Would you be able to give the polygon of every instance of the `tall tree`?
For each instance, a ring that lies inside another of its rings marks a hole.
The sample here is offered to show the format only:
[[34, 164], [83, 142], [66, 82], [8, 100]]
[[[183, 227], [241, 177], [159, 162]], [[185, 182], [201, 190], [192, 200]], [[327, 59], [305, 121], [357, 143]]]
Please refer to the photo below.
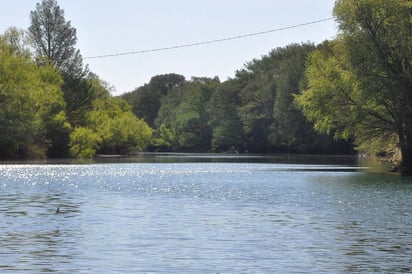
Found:
[[243, 77], [247, 78], [246, 84], [239, 92], [240, 104], [238, 107], [238, 114], [242, 122], [244, 130], [247, 149], [251, 151], [262, 152], [268, 151], [270, 146], [268, 138], [270, 133], [270, 127], [273, 122], [273, 108], [276, 90], [273, 81], [271, 81], [274, 75], [270, 75], [270, 71], [262, 68], [263, 64], [260, 60], [255, 60], [247, 66], [248, 71], [244, 71], [236, 75], [238, 81], [243, 82]]
[[357, 143], [364, 148], [370, 148], [371, 144], [386, 144], [392, 141], [398, 143], [402, 157], [400, 165], [400, 171], [405, 174], [412, 174], [412, 65], [411, 61], [412, 49], [412, 14], [411, 1], [401, 0], [338, 0], [335, 5], [334, 12], [340, 27], [341, 35], [336, 42], [326, 45], [310, 57], [309, 61], [308, 76], [309, 88], [297, 99], [306, 115], [315, 122], [315, 127], [322, 131], [335, 131], [336, 135], [343, 138], [354, 136]]
[[207, 107], [209, 119], [209, 124], [212, 129], [212, 148], [217, 151], [242, 150], [244, 149], [243, 144], [243, 129], [241, 120], [237, 113], [236, 108], [240, 101], [238, 94], [238, 82], [233, 80], [228, 80], [217, 87], [216, 91], [212, 95], [208, 103]]
[[36, 9], [30, 13], [31, 24], [28, 30], [30, 42], [35, 51], [36, 57], [40, 63], [46, 62], [50, 63], [54, 66], [62, 73], [64, 81], [62, 87], [64, 94], [64, 98], [66, 102], [67, 114], [71, 123], [76, 126], [81, 124], [81, 122], [84, 118], [85, 112], [91, 109], [94, 98], [89, 83], [86, 79], [89, 73], [88, 66], [84, 67], [82, 57], [79, 50], [75, 47], [77, 42], [76, 29], [71, 26], [71, 22], [66, 20], [64, 16], [64, 10], [60, 8], [56, 0], [44, 0], [40, 3], [37, 3]]
[[30, 13], [31, 24], [29, 28], [29, 36], [36, 53], [39, 58], [43, 58], [50, 62], [61, 71], [70, 71], [75, 64], [76, 67], [81, 59], [80, 52], [75, 46], [77, 42], [76, 29], [71, 26], [71, 22], [64, 19], [64, 12], [58, 5], [56, 0], [43, 0], [42, 3], [37, 3], [36, 10]]
[[272, 51], [271, 56], [274, 62], [272, 73], [276, 76], [274, 80], [276, 83], [276, 95], [274, 105], [274, 121], [272, 125], [272, 130], [270, 139], [273, 144], [278, 147], [283, 147], [289, 150], [296, 150], [311, 149], [319, 136], [312, 130], [312, 124], [308, 123], [303, 115], [293, 102], [294, 96], [304, 87], [305, 83], [304, 70], [305, 72], [305, 62], [309, 53], [315, 49], [314, 45], [306, 43], [307, 44], [291, 44], [285, 47]]

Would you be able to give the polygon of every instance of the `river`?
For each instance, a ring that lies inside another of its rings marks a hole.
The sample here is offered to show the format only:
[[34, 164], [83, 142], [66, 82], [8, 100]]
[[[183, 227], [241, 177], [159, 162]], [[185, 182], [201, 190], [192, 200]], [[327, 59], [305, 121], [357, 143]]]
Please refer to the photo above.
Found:
[[65, 162], [4, 163], [0, 165], [0, 273], [40, 273], [45, 272], [68, 273], [355, 273], [406, 273], [412, 271], [412, 179], [392, 174], [376, 173], [358, 165], [353, 159], [318, 157], [293, 158], [225, 155], [142, 155], [136, 158], [116, 159], [85, 163]]

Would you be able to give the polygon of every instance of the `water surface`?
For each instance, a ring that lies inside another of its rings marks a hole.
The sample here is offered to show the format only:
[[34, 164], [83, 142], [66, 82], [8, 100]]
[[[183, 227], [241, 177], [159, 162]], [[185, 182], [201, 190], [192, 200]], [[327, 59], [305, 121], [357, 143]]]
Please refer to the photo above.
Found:
[[188, 156], [177, 161], [169, 154], [160, 159], [129, 161], [125, 163], [114, 163], [70, 164], [0, 164], [0, 272], [117, 273], [329, 273], [377, 272], [387, 273], [412, 271], [412, 180], [391, 174], [379, 174], [366, 172], [353, 163], [341, 165], [322, 159], [311, 165], [307, 160], [298, 163], [290, 159], [285, 161], [244, 158], [229, 156], [223, 158]]

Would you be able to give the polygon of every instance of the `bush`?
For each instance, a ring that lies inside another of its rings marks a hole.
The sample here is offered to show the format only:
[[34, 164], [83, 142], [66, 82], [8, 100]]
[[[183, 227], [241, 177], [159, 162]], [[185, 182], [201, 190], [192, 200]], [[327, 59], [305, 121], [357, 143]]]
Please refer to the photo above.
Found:
[[81, 127], [74, 130], [70, 137], [70, 152], [73, 157], [80, 158], [92, 158], [96, 153], [102, 141], [101, 137], [90, 129]]

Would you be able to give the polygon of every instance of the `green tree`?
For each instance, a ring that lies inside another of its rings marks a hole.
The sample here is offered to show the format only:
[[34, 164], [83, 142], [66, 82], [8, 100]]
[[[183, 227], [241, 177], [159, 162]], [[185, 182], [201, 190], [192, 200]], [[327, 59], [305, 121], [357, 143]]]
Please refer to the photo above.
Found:
[[78, 127], [72, 133], [70, 137], [71, 141], [70, 144], [70, 152], [73, 157], [80, 158], [91, 158], [95, 156], [97, 151], [100, 147], [102, 140], [100, 136], [90, 128]]
[[76, 29], [71, 26], [71, 22], [65, 20], [64, 14], [64, 10], [60, 8], [56, 0], [44, 0], [40, 3], [37, 3], [35, 10], [30, 13], [31, 24], [28, 30], [28, 35], [35, 52], [36, 57], [40, 64], [46, 62], [50, 63], [60, 71], [63, 76], [63, 82], [62, 87], [66, 104], [66, 112], [71, 123], [75, 126], [81, 125], [84, 118], [85, 112], [91, 109], [94, 98], [87, 78], [89, 74], [88, 68], [84, 67], [82, 57], [79, 50], [75, 47], [77, 42]]
[[71, 154], [75, 157], [93, 157], [96, 153], [109, 154], [127, 154], [136, 151], [140, 151], [146, 148], [150, 143], [152, 132], [151, 128], [142, 120], [135, 117], [131, 111], [130, 105], [123, 99], [112, 97], [107, 89], [107, 84], [95, 77], [90, 84], [93, 88], [93, 92], [97, 98], [93, 102], [93, 108], [86, 113], [84, 125], [75, 129], [71, 136]]
[[[158, 117], [155, 122], [158, 129], [162, 127], [164, 132], [167, 129], [168, 134], [173, 133], [175, 142], [178, 147], [188, 150], [197, 150], [204, 151], [209, 149], [211, 145], [211, 128], [209, 124], [209, 118], [207, 108], [207, 104], [212, 94], [220, 83], [217, 78], [192, 78], [192, 80], [179, 87], [174, 89], [163, 98]], [[160, 132], [156, 132], [156, 136], [161, 136]]]
[[272, 129], [269, 138], [270, 142], [276, 147], [289, 151], [308, 152], [324, 152], [328, 150], [331, 152], [336, 150], [333, 138], [329, 136], [317, 134], [313, 129], [313, 125], [307, 121], [301, 111], [294, 102], [294, 96], [306, 88], [305, 67], [308, 56], [315, 48], [314, 44], [306, 43], [304, 44], [291, 44], [272, 52], [273, 56], [276, 60], [276, 64], [272, 73], [276, 75], [275, 79], [276, 93], [275, 97]]
[[171, 148], [177, 145], [178, 145], [176, 138], [176, 135], [168, 128], [167, 128], [165, 124], [161, 124], [159, 128], [155, 131], [155, 133], [154, 137], [152, 141], [152, 144], [154, 147], [162, 149], [163, 148]]
[[2, 41], [10, 47], [10, 49], [15, 55], [24, 56], [28, 58], [30, 58], [30, 51], [29, 46], [27, 43], [27, 35], [25, 31], [17, 28], [15, 27], [9, 27], [2, 36]]
[[238, 83], [233, 80], [228, 80], [217, 87], [216, 91], [212, 95], [207, 105], [207, 109], [209, 118], [209, 124], [212, 129], [212, 137], [211, 144], [213, 149], [217, 151], [228, 151], [233, 148], [239, 150], [243, 150], [243, 130], [242, 123], [236, 109], [240, 101], [238, 94]]
[[39, 67], [30, 59], [28, 54], [15, 47], [16, 43], [20, 45], [21, 41], [10, 45], [10, 35], [0, 38], [0, 149], [1, 153], [0, 157], [6, 158], [21, 157], [45, 157], [49, 149], [56, 144], [57, 136], [50, 133], [52, 129], [64, 131], [68, 131], [70, 127], [66, 121], [63, 96], [60, 86], [62, 81], [60, 76], [56, 70], [50, 66], [45, 66]]
[[247, 64], [243, 70], [237, 72], [232, 88], [238, 91], [233, 91], [240, 100], [237, 104], [237, 114], [243, 126], [244, 134], [244, 142], [247, 150], [255, 152], [272, 152], [329, 153], [337, 152], [342, 153], [350, 153], [350, 144], [338, 143], [326, 134], [318, 134], [313, 128], [312, 123], [308, 122], [294, 102], [294, 96], [306, 87], [305, 66], [307, 57], [316, 47], [310, 43], [292, 44], [274, 49], [260, 59], [255, 59]]
[[[250, 63], [247, 67], [249, 71], [241, 74], [237, 73], [237, 78], [242, 81], [241, 77], [251, 77], [251, 80], [247, 81], [247, 84], [240, 90], [239, 95], [241, 102], [238, 108], [238, 114], [242, 122], [245, 135], [245, 141], [248, 151], [264, 152], [268, 151], [270, 146], [269, 141], [270, 128], [273, 122], [273, 108], [275, 96], [275, 88], [272, 82], [267, 79], [273, 76], [271, 76], [267, 73], [255, 71]], [[255, 59], [256, 66], [261, 64]], [[250, 74], [250, 76], [246, 76], [243, 74]]]
[[64, 12], [58, 5], [56, 0], [43, 0], [42, 2], [36, 4], [36, 10], [30, 13], [31, 25], [28, 30], [29, 36], [38, 58], [43, 59], [50, 62], [61, 71], [69, 71], [74, 66], [78, 66], [79, 60], [81, 58], [80, 51], [75, 48], [77, 42], [76, 29], [72, 27], [70, 21], [67, 22], [64, 17]]
[[402, 157], [399, 170], [404, 174], [412, 174], [412, 65], [410, 59], [412, 52], [412, 26], [410, 1], [386, 0], [338, 0], [335, 5], [334, 11], [341, 30], [341, 34], [337, 41], [325, 45], [310, 57], [307, 74], [309, 83], [308, 89], [296, 99], [307, 117], [315, 122], [316, 129], [325, 132], [330, 132], [334, 131], [337, 137], [347, 138], [353, 136], [359, 146], [363, 149], [372, 149], [378, 144], [387, 144], [394, 141], [399, 144]]
[[161, 99], [168, 94], [171, 90], [180, 86], [185, 83], [185, 77], [181, 75], [175, 74], [171, 74], [159, 75], [152, 77], [149, 83], [129, 93], [122, 95], [122, 99], [123, 98], [128, 101], [132, 108], [133, 113], [138, 117], [143, 119], [150, 125], [148, 126], [154, 127], [154, 122], [157, 117], [158, 112], [161, 104]]
[[88, 113], [88, 126], [92, 129], [101, 137], [102, 141], [99, 152], [111, 154], [115, 153], [126, 154], [135, 151], [141, 151], [149, 145], [152, 135], [152, 131], [148, 125], [142, 120], [136, 118], [130, 110], [130, 106], [123, 99], [108, 97], [110, 98], [102, 98], [94, 100], [94, 107], [92, 111]]

